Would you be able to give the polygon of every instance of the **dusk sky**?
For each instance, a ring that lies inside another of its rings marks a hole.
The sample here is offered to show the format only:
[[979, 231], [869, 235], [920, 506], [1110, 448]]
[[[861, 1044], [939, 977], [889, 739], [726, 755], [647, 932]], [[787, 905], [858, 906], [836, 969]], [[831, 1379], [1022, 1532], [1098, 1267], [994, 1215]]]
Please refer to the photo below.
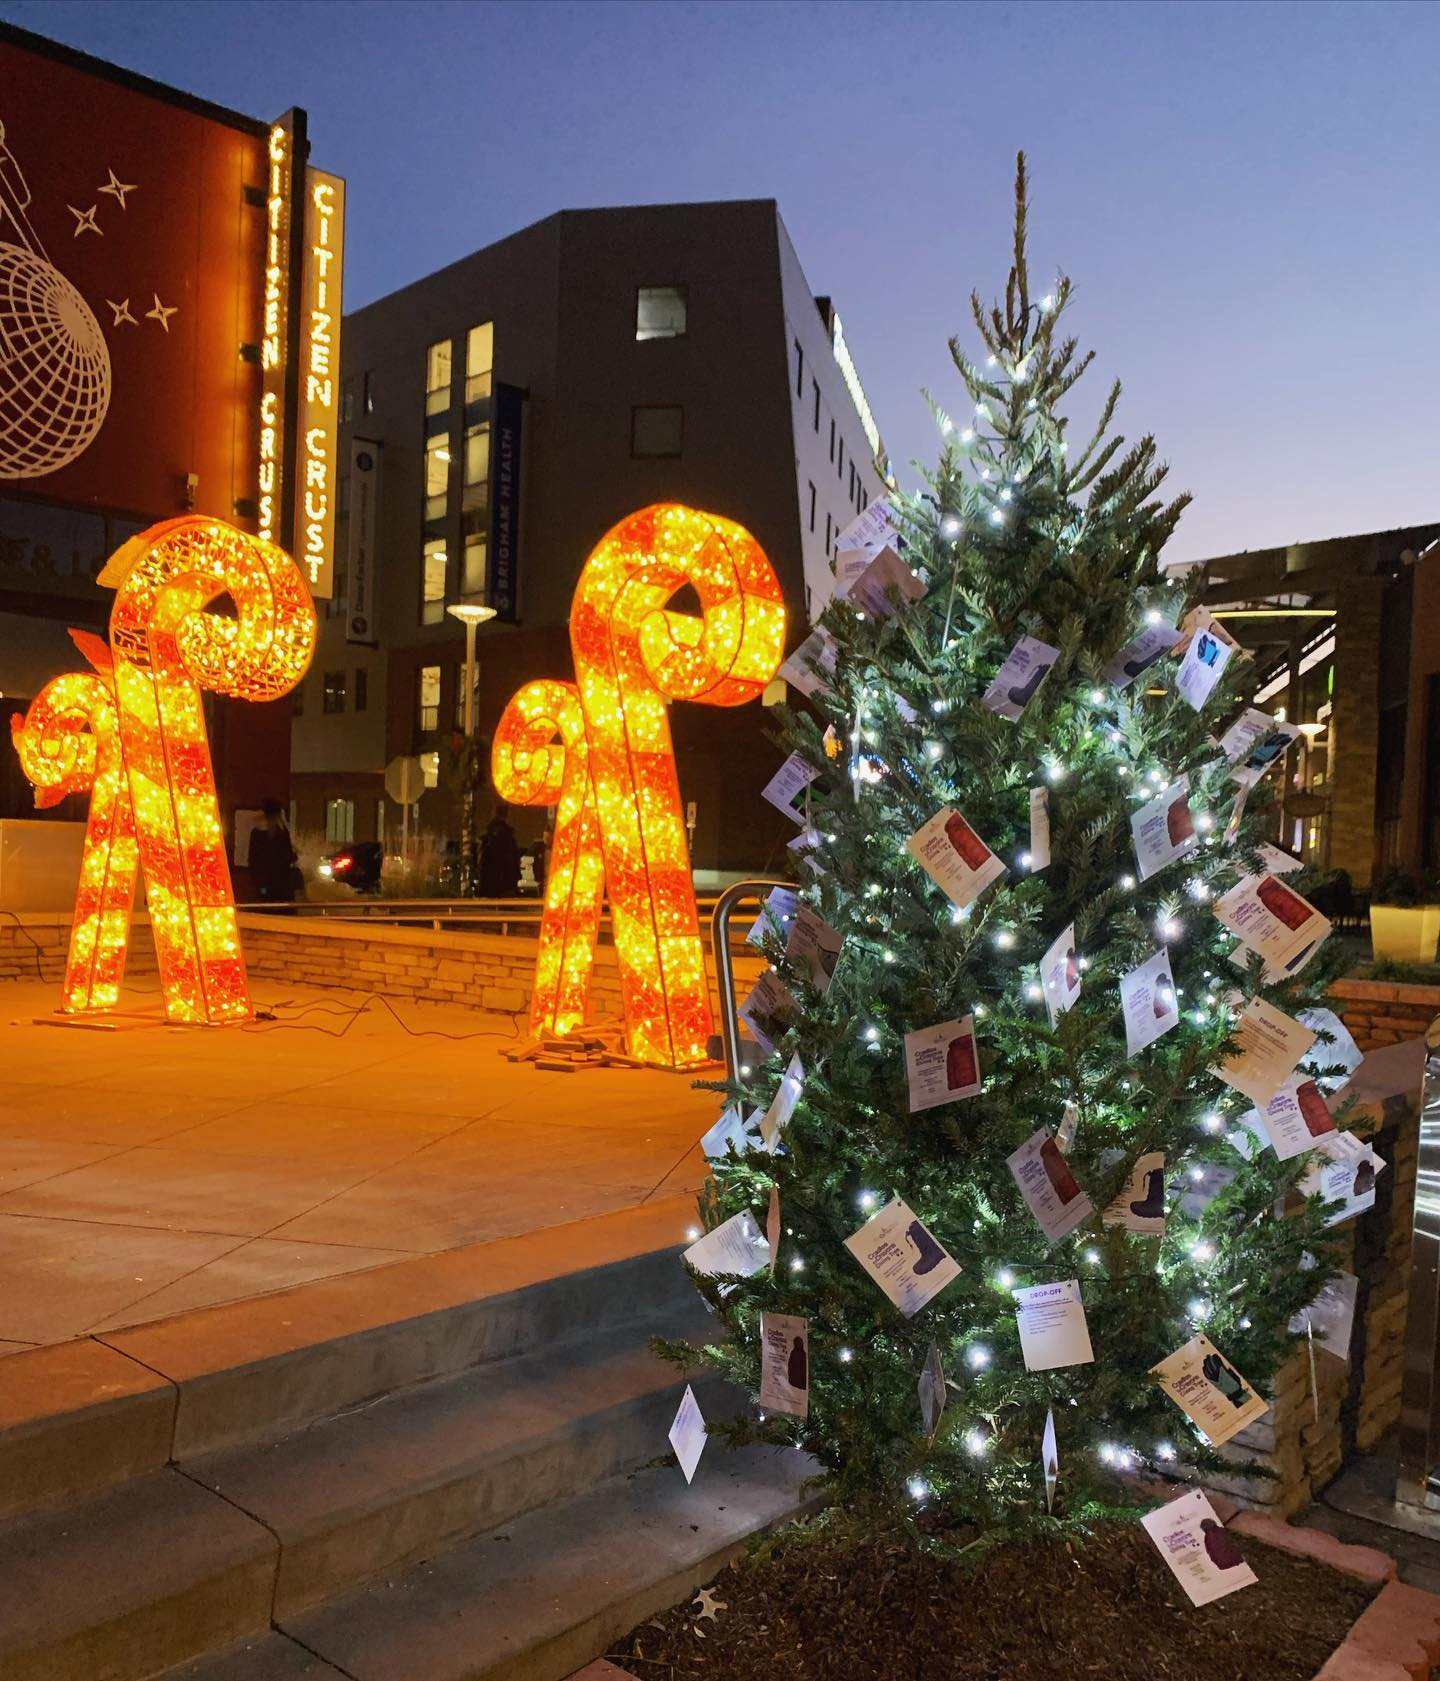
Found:
[[297, 103], [309, 110], [315, 162], [349, 179], [347, 302], [353, 308], [560, 208], [667, 200], [776, 197], [814, 291], [832, 294], [891, 455], [906, 483], [910, 458], [934, 455], [933, 428], [918, 390], [959, 402], [946, 337], [968, 331], [968, 292], [997, 293], [1006, 276], [1014, 151], [1026, 148], [1033, 172], [1032, 272], [1043, 279], [1062, 266], [1077, 284], [1070, 325], [1098, 356], [1076, 424], [1120, 376], [1124, 432], [1153, 431], [1180, 487], [1196, 494], [1170, 555], [1176, 559], [1440, 519], [1440, 200], [1434, 72], [1440, 60], [1440, 6], [1424, 4], [866, 4], [352, 3], [0, 0], [1, 17], [247, 113], [268, 118]]

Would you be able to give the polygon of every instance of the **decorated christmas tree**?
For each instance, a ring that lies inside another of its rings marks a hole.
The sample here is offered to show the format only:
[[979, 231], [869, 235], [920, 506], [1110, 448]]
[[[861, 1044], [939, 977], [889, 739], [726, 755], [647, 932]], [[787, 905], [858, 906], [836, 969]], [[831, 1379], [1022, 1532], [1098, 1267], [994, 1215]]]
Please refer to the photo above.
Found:
[[1334, 1096], [1347, 1069], [1346, 1035], [1322, 1004], [1340, 956], [1307, 892], [1320, 879], [1274, 847], [1273, 789], [1295, 731], [1247, 704], [1254, 664], [1198, 602], [1201, 579], [1165, 570], [1160, 557], [1186, 502], [1161, 498], [1166, 471], [1149, 436], [1130, 446], [1111, 432], [1116, 384], [1088, 441], [1072, 442], [1062, 410], [1091, 361], [1063, 331], [1073, 294], [1065, 277], [1035, 297], [1026, 264], [1026, 176], [1019, 161], [1013, 266], [998, 306], [972, 298], [976, 354], [950, 342], [967, 405], [954, 420], [935, 403], [940, 456], [921, 493], [872, 505], [841, 540], [834, 599], [786, 671], [810, 703], [785, 714], [775, 798], [795, 815], [795, 894], [776, 893], [754, 937], [773, 964], [742, 1012], [760, 1047], [707, 1148], [706, 1234], [688, 1256], [719, 1325], [701, 1360], [749, 1389], [755, 1405], [710, 1434], [802, 1446], [822, 1464], [834, 1509], [862, 1523], [991, 1540], [1080, 1524], [1145, 1502], [1134, 1475], [1217, 1475], [1249, 1460], [1232, 1438], [1266, 1411], [1265, 1390], [1300, 1340], [1290, 1326], [1334, 1271], [1316, 1166], [1374, 1172]]

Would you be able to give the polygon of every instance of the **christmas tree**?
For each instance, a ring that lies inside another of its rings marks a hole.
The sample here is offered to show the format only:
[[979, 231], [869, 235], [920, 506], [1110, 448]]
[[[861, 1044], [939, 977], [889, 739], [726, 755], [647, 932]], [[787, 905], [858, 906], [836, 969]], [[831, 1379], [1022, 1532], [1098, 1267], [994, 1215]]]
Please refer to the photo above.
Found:
[[[711, 1434], [802, 1446], [822, 1464], [834, 1508], [861, 1523], [977, 1533], [982, 1541], [1076, 1525], [1144, 1502], [1125, 1472], [1216, 1473], [1248, 1458], [1227, 1437], [1265, 1410], [1264, 1390], [1298, 1342], [1289, 1325], [1335, 1271], [1320, 1197], [1295, 1194], [1312, 1162], [1308, 1148], [1281, 1160], [1296, 1125], [1329, 1129], [1325, 1098], [1346, 1071], [1324, 1018], [1297, 1019], [1321, 1004], [1340, 957], [1304, 894], [1318, 878], [1263, 852], [1288, 734], [1245, 704], [1254, 666], [1198, 604], [1199, 580], [1165, 572], [1160, 557], [1187, 499], [1161, 500], [1166, 471], [1149, 436], [1129, 447], [1111, 432], [1117, 383], [1088, 442], [1072, 448], [1061, 405], [1091, 362], [1061, 330], [1072, 299], [1068, 278], [1034, 299], [1026, 264], [1026, 175], [1017, 169], [1014, 258], [1002, 304], [972, 300], [978, 355], [950, 343], [969, 407], [954, 421], [933, 402], [942, 447], [922, 492], [866, 511], [837, 560], [837, 594], [791, 670], [812, 700], [781, 719], [797, 787], [796, 898], [762, 937], [773, 968], [749, 1017], [773, 1052], [737, 1087], [701, 1209], [710, 1235], [692, 1255], [697, 1282], [724, 1330], [697, 1358], [750, 1390], [757, 1406]], [[759, 1265], [772, 1197], [778, 1201], [778, 1252]]]

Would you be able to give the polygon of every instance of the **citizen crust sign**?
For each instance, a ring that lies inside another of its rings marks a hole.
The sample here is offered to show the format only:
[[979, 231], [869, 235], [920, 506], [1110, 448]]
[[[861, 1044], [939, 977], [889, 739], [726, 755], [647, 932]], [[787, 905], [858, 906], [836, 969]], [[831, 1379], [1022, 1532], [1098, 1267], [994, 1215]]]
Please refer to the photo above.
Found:
[[524, 394], [519, 388], [501, 383], [495, 386], [493, 420], [493, 474], [490, 543], [490, 602], [502, 622], [516, 622], [518, 605], [518, 535]]

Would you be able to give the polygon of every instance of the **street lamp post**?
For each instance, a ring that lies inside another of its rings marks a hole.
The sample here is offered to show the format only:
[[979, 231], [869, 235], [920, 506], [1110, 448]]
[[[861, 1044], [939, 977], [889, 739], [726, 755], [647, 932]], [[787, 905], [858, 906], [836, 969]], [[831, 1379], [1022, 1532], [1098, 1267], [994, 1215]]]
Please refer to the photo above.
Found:
[[[476, 636], [479, 625], [495, 617], [497, 609], [482, 605], [459, 603], [448, 606], [448, 614], [464, 622], [466, 637], [464, 729], [467, 761], [474, 755], [474, 708], [476, 677]], [[473, 894], [475, 885], [475, 817], [476, 783], [475, 767], [467, 762], [467, 773], [462, 796], [461, 895]]]

